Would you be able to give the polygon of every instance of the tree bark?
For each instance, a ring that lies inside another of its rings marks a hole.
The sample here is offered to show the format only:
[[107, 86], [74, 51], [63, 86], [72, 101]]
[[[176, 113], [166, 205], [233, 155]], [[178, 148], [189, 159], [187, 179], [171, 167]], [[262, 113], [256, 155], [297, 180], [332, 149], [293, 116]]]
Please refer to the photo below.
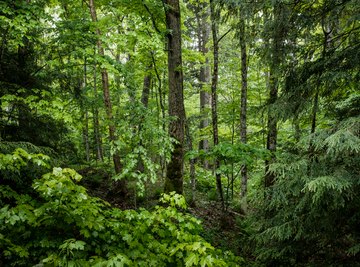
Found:
[[[240, 121], [240, 138], [242, 143], [247, 144], [247, 91], [248, 87], [247, 78], [247, 68], [248, 68], [247, 64], [246, 31], [246, 25], [245, 18], [243, 18], [243, 14], [241, 14], [240, 21], [240, 37], [241, 59], [241, 78], [242, 82], [241, 87], [241, 105], [240, 110], [241, 108]], [[247, 193], [247, 183], [248, 179], [247, 168], [246, 164], [243, 164], [241, 171], [241, 192], [240, 194], [241, 198], [245, 198]]]
[[[214, 146], [219, 145], [218, 130], [217, 104], [217, 94], [218, 74], [219, 54], [218, 31], [216, 20], [218, 16], [215, 13], [214, 1], [210, 0], [211, 25], [212, 29], [213, 45], [213, 58], [214, 62], [211, 86], [211, 109], [212, 117], [213, 139]], [[217, 189], [220, 201], [221, 201], [223, 211], [225, 207], [224, 202], [223, 191], [222, 187], [221, 176], [218, 171], [220, 167], [220, 162], [216, 157], [215, 162], [215, 173]]]
[[[109, 127], [108, 125], [109, 133], [109, 138], [112, 143], [116, 141], [115, 127], [113, 119], [112, 109], [112, 105], [110, 96], [109, 83], [108, 73], [106, 69], [102, 67], [101, 72], [102, 82], [104, 102], [106, 111], [107, 118], [109, 121]], [[121, 173], [121, 165], [119, 152], [115, 151], [112, 157], [116, 174]], [[98, 37], [97, 44], [98, 54], [104, 58], [105, 52], [101, 40], [101, 31], [98, 29], [96, 29], [96, 33]], [[94, 0], [89, 0], [89, 5], [91, 17], [93, 22], [97, 22], [97, 18], [95, 5]]]
[[171, 118], [169, 129], [170, 136], [175, 139], [174, 148], [171, 154], [171, 158], [168, 166], [165, 183], [165, 192], [169, 192], [174, 191], [179, 194], [183, 194], [183, 172], [184, 150], [184, 136], [185, 116], [185, 112], [183, 94], [183, 79], [182, 64], [181, 41], [181, 24], [180, 20], [181, 14], [180, 9], [179, 0], [163, 0], [165, 7], [166, 24], [168, 31], [167, 35], [168, 63], [169, 101], [169, 115]]

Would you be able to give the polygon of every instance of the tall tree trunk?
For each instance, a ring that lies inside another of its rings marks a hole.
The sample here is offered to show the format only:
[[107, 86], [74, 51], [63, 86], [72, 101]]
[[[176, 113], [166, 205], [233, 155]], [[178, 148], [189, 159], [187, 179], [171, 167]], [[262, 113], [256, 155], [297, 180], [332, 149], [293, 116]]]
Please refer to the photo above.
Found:
[[[159, 74], [155, 58], [153, 52], [151, 52], [151, 55], [153, 67], [156, 76], [157, 84], [157, 90], [155, 90], [155, 95], [157, 106], [157, 110], [158, 124], [160, 127], [160, 111], [161, 113], [162, 119], [161, 121], [162, 125], [161, 125], [164, 132], [166, 130], [165, 113], [165, 108], [163, 100], [163, 91], [165, 91], [166, 90], [162, 90], [162, 85], [165, 80], [165, 72], [163, 79]], [[167, 163], [165, 157], [160, 155], [159, 159], [161, 168], [161, 177], [165, 177], [166, 169], [166, 165]]]
[[[240, 132], [241, 142], [245, 144], [247, 143], [247, 86], [248, 88], [247, 81], [247, 61], [246, 38], [246, 23], [245, 19], [241, 13], [240, 22], [240, 37], [241, 59], [241, 78], [242, 82], [241, 87], [241, 103], [240, 126]], [[245, 198], [247, 193], [247, 183], [248, 177], [246, 164], [243, 164], [241, 172], [241, 192], [240, 194], [241, 198]]]
[[280, 68], [284, 57], [283, 44], [284, 39], [286, 32], [286, 23], [284, 14], [285, 8], [284, 4], [277, 0], [274, 5], [274, 11], [273, 9], [274, 19], [274, 30], [272, 38], [271, 51], [270, 67], [269, 80], [268, 118], [267, 125], [268, 130], [267, 135], [267, 142], [266, 146], [271, 155], [270, 159], [265, 161], [265, 187], [269, 187], [273, 185], [275, 181], [275, 174], [270, 171], [270, 165], [276, 161], [275, 153], [277, 148], [277, 117], [274, 110], [274, 105], [277, 99], [278, 93], [278, 87], [280, 72]]
[[96, 103], [97, 97], [97, 76], [96, 69], [97, 67], [95, 62], [94, 66], [93, 75], [93, 83], [94, 83], [93, 87], [95, 103], [93, 103], [93, 115], [94, 135], [95, 143], [96, 149], [95, 147], [96, 155], [96, 159], [100, 161], [104, 160], [103, 156], [102, 141], [100, 128], [98, 107]]
[[270, 172], [270, 164], [274, 163], [276, 159], [275, 155], [277, 143], [277, 119], [273, 109], [274, 104], [277, 99], [278, 87], [278, 78], [273, 76], [275, 75], [270, 71], [269, 98], [269, 106], [267, 128], [268, 127], [266, 148], [271, 154], [270, 159], [265, 161], [265, 187], [269, 187], [273, 185], [275, 181], [275, 177], [274, 173]]
[[90, 160], [90, 154], [89, 137], [89, 117], [87, 108], [84, 109], [86, 109], [84, 114], [85, 120], [85, 124], [83, 128], [83, 141], [85, 146], [86, 160], [88, 163]]
[[[87, 105], [83, 106], [83, 107], [85, 110], [85, 125], [83, 129], [83, 135], [85, 146], [86, 157], [86, 161], [89, 162], [90, 160], [90, 155], [89, 136], [89, 117]], [[83, 88], [85, 92], [84, 93], [86, 92], [87, 82], [87, 65], [86, 58], [85, 56], [84, 63], [84, 77]]]
[[[210, 95], [206, 86], [210, 84], [211, 76], [211, 71], [208, 56], [207, 58], [208, 50], [207, 45], [209, 41], [210, 35], [210, 24], [208, 23], [209, 13], [209, 7], [207, 2], [202, 3], [204, 4], [199, 4], [199, 9], [202, 8], [197, 13], [197, 17], [199, 32], [198, 30], [199, 48], [199, 52], [205, 57], [205, 62], [201, 65], [200, 70], [199, 76], [200, 86], [200, 112], [201, 116], [200, 127], [200, 131], [205, 128], [209, 126], [209, 121], [208, 110], [210, 106]], [[204, 152], [208, 152], [209, 148], [209, 143], [208, 139], [201, 139], [199, 143], [199, 150], [203, 150]], [[202, 161], [204, 168], [208, 168], [209, 164], [206, 159]]]
[[[146, 109], [148, 108], [149, 95], [150, 93], [151, 81], [151, 76], [148, 72], [147, 74], [145, 74], [143, 81], [143, 88], [141, 98], [141, 102], [145, 110]], [[137, 170], [141, 173], [143, 173], [145, 169], [144, 164], [140, 156], [140, 154], [138, 158]], [[138, 130], [139, 134], [142, 132], [144, 120], [145, 120], [145, 116], [143, 115], [141, 115], [140, 122]], [[139, 141], [139, 146], [143, 146], [143, 141], [141, 138]], [[151, 68], [151, 64], [148, 68], [149, 69]]]
[[[104, 101], [106, 112], [107, 118], [109, 121], [109, 134], [110, 142], [115, 142], [116, 140], [115, 127], [113, 119], [112, 109], [112, 105], [110, 96], [109, 83], [108, 73], [106, 69], [102, 67], [101, 72], [102, 82]], [[112, 157], [113, 157], [115, 172], [117, 174], [121, 172], [120, 156], [118, 151], [115, 151]], [[98, 37], [97, 44], [98, 54], [104, 58], [105, 53], [102, 45], [101, 38], [101, 31], [98, 29], [96, 29], [96, 33]], [[93, 22], [97, 22], [97, 18], [95, 5], [94, 0], [89, 0], [89, 5], [91, 17]]]
[[[315, 159], [316, 161], [315, 152], [315, 146], [314, 141], [317, 124], [317, 119], [319, 107], [319, 98], [321, 83], [321, 73], [320, 73], [317, 78], [315, 90], [315, 95], [314, 95], [312, 111], [311, 116], [311, 136], [309, 148], [309, 154], [310, 160], [312, 163]], [[332, 40], [332, 34], [334, 29], [331, 27], [329, 23], [326, 23], [326, 18], [324, 17], [323, 16], [322, 21], [323, 41], [322, 54], [322, 58], [325, 60], [327, 54], [327, 50], [333, 45]], [[310, 170], [310, 166], [309, 169]], [[309, 172], [310, 175], [310, 171]]]
[[[219, 52], [218, 33], [218, 29], [216, 20], [218, 16], [215, 13], [214, 1], [210, 0], [210, 6], [211, 20], [213, 43], [213, 58], [214, 62], [212, 78], [211, 87], [211, 109], [212, 117], [213, 139], [214, 146], [219, 145], [218, 130], [217, 106], [217, 94], [218, 74]], [[220, 162], [216, 157], [215, 162], [215, 172], [217, 189], [220, 201], [221, 201], [223, 211], [225, 207], [224, 202], [223, 191], [222, 187], [221, 176], [218, 171], [220, 167]]]
[[169, 192], [174, 191], [180, 194], [183, 194], [183, 172], [184, 150], [184, 136], [185, 116], [185, 112], [183, 94], [183, 79], [182, 64], [181, 41], [181, 34], [180, 9], [179, 0], [164, 0], [165, 8], [166, 24], [168, 31], [167, 37], [168, 53], [168, 71], [169, 93], [169, 115], [172, 119], [169, 126], [170, 136], [175, 139], [174, 148], [171, 154], [171, 158], [168, 166], [165, 184], [165, 192]]

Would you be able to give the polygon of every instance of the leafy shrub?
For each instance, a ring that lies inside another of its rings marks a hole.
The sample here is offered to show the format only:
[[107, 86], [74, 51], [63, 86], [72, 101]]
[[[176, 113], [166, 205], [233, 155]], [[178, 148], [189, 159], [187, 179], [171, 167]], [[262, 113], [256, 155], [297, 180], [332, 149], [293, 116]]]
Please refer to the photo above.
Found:
[[172, 194], [168, 195], [164, 194], [161, 200], [162, 205], [156, 206], [152, 212], [144, 209], [122, 211], [97, 198], [88, 196], [85, 188], [77, 184], [82, 177], [72, 169], [64, 168], [54, 168], [52, 172], [44, 175], [39, 179], [35, 179], [32, 188], [37, 193], [36, 197], [17, 193], [8, 186], [0, 186], [0, 200], [7, 199], [6, 204], [0, 209], [0, 249], [2, 253], [0, 261], [7, 266], [29, 266], [33, 265], [42, 266], [237, 266], [238, 259], [231, 254], [216, 249], [199, 236], [201, 229], [200, 221], [180, 211], [186, 209], [185, 199], [181, 195]]
[[[39, 148], [29, 143], [23, 142], [19, 143], [5, 142], [0, 142], [0, 152], [7, 151], [7, 148], [14, 152], [11, 154], [7, 152], [3, 153], [0, 153], [0, 179], [2, 185], [7, 185], [18, 192], [25, 193], [30, 193], [31, 189], [31, 185], [35, 176], [40, 176], [45, 173], [49, 170], [49, 157], [41, 153]], [[14, 143], [36, 152], [32, 153], [28, 153], [25, 149], [21, 148], [13, 148]], [[1, 198], [0, 203], [1, 205]]]

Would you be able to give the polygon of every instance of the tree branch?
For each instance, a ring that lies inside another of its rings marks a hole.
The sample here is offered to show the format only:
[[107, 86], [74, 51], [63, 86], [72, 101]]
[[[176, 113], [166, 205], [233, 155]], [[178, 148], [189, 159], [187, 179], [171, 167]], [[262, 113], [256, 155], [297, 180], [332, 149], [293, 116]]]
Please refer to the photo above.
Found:
[[217, 43], [218, 45], [220, 41], [229, 33], [230, 33], [233, 28], [229, 28], [231, 29], [227, 29], [229, 30], [223, 34], [217, 41]]
[[148, 7], [145, 3], [146, 2], [142, 1], [145, 8], [148, 13], [149, 13], [150, 17], [151, 20], [155, 30], [160, 34], [161, 32], [157, 26], [153, 15]]

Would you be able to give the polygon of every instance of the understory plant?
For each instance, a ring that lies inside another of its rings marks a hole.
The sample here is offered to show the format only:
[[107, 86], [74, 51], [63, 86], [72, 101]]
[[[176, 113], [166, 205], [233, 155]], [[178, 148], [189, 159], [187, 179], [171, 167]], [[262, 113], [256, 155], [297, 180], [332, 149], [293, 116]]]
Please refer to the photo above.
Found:
[[[0, 185], [0, 199], [1, 203], [0, 216], [0, 265], [11, 266], [239, 266], [239, 258], [215, 248], [200, 236], [201, 226], [200, 221], [186, 213], [186, 203], [184, 197], [173, 193], [163, 195], [158, 206], [151, 211], [143, 209], [135, 210], [122, 210], [112, 207], [103, 200], [88, 195], [85, 188], [77, 184], [83, 178], [72, 169], [55, 167], [52, 171], [33, 181], [31, 194], [25, 194], [16, 191], [8, 185]], [[14, 165], [7, 159], [17, 153], [7, 155], [1, 154], [0, 160], [3, 167], [9, 163], [20, 172], [22, 165]], [[25, 152], [17, 157], [32, 158], [42, 164], [43, 159]]]

